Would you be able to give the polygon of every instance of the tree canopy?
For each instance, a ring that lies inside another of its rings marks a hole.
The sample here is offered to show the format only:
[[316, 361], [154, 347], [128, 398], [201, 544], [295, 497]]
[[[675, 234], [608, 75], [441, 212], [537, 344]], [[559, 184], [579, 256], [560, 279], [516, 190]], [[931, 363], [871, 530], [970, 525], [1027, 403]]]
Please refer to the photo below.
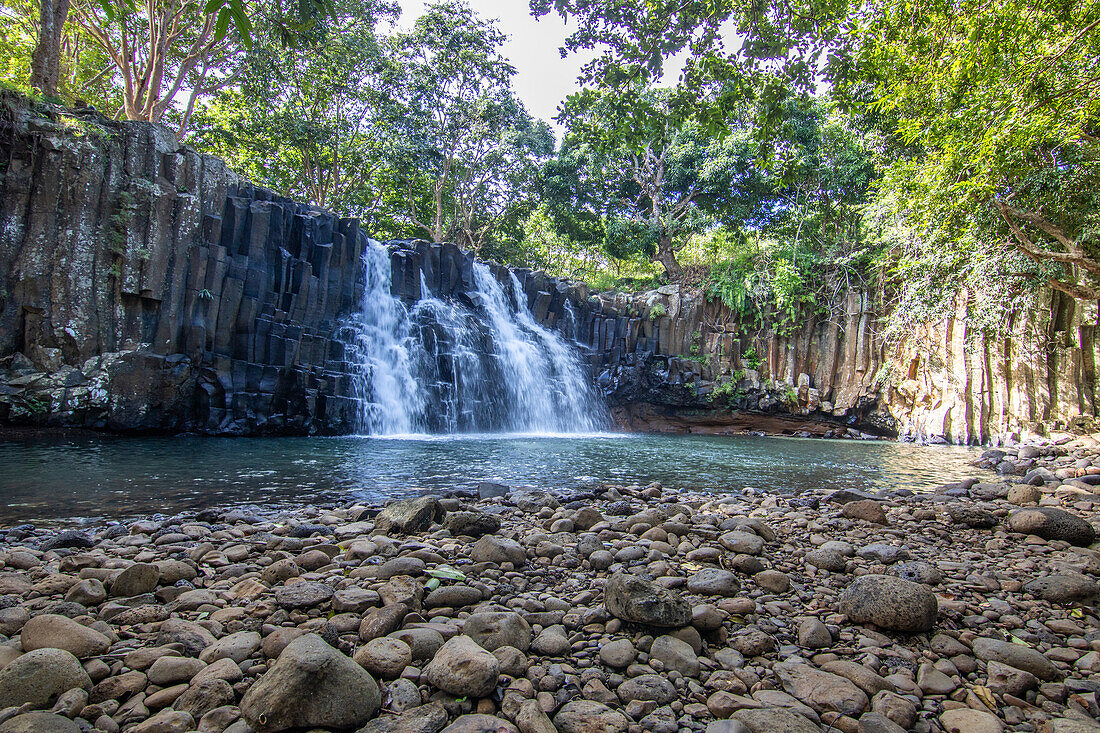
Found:
[[[1100, 119], [1100, 1], [1020, 0], [931, 2], [819, 0], [749, 3], [732, 0], [530, 0], [533, 15], [560, 14], [576, 25], [561, 52], [595, 51], [557, 118], [561, 140], [518, 99], [501, 29], [460, 0], [435, 1], [417, 20], [398, 25], [399, 5], [385, 0], [153, 0], [139, 5], [126, 0], [0, 0], [0, 72], [6, 84], [68, 102], [83, 101], [112, 116], [166, 122], [187, 142], [225, 157], [239, 172], [276, 191], [362, 218], [375, 235], [452, 240], [480, 254], [608, 286], [641, 287], [663, 280], [697, 285], [754, 317], [769, 313], [789, 321], [808, 310], [831, 308], [846, 288], [877, 286], [910, 319], [937, 317], [962, 292], [993, 326], [1042, 286], [1088, 301], [1100, 298]], [[684, 66], [670, 79], [672, 58]]]

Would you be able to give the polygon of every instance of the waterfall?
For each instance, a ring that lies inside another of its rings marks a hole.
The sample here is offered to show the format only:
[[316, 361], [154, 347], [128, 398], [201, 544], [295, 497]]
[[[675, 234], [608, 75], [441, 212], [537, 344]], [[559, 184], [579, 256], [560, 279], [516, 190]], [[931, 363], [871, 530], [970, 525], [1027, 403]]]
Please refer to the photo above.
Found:
[[[389, 249], [370, 239], [364, 255], [365, 285], [360, 310], [343, 331], [349, 359], [355, 367], [354, 395], [360, 399], [360, 432], [378, 435], [479, 432], [565, 433], [597, 431], [607, 425], [605, 408], [586, 374], [577, 344], [538, 323], [528, 307], [526, 295], [513, 272], [505, 285], [496, 279], [487, 265], [474, 262], [472, 289], [464, 299], [435, 297], [421, 272], [421, 298], [409, 307], [392, 295]], [[575, 316], [570, 308], [564, 330], [571, 339], [576, 333]]]
[[423, 409], [419, 386], [414, 376], [410, 348], [415, 345], [410, 337], [408, 312], [400, 300], [391, 296], [391, 268], [389, 250], [376, 240], [369, 240], [363, 256], [365, 283], [359, 313], [349, 329], [344, 329], [352, 338], [345, 338], [358, 375], [354, 391], [360, 403], [359, 426], [361, 431], [372, 434], [409, 433], [420, 427], [416, 417]]

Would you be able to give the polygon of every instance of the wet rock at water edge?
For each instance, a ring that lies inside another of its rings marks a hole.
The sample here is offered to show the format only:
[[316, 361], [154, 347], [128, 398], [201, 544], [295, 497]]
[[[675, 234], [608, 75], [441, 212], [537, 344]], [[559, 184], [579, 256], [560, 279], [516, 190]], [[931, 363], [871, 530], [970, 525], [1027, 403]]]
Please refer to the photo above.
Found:
[[441, 520], [444, 516], [445, 512], [437, 498], [432, 496], [426, 496], [413, 499], [402, 500], [394, 502], [386, 506], [375, 518], [375, 530], [387, 534], [408, 534], [426, 531], [435, 522]]
[[472, 536], [476, 538], [499, 531], [501, 524], [500, 518], [483, 512], [448, 512], [444, 522], [444, 527], [454, 535]]

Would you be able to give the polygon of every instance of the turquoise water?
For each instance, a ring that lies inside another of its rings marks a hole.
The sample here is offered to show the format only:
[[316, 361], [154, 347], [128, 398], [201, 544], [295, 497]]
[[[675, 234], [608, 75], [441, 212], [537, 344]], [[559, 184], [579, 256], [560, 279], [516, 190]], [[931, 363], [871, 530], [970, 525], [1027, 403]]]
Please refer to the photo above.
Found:
[[930, 490], [940, 484], [981, 473], [967, 464], [978, 455], [973, 449], [880, 442], [836, 441], [774, 437], [732, 437], [598, 434], [579, 436], [468, 435], [440, 437], [320, 438], [85, 437], [0, 440], [0, 524], [63, 518], [120, 518], [221, 505], [279, 506], [313, 502], [378, 501], [428, 490], [473, 489], [483, 480], [548, 489], [580, 489], [605, 482], [625, 484], [659, 481], [666, 486], [723, 493], [751, 487], [774, 492], [798, 492], [821, 488]]

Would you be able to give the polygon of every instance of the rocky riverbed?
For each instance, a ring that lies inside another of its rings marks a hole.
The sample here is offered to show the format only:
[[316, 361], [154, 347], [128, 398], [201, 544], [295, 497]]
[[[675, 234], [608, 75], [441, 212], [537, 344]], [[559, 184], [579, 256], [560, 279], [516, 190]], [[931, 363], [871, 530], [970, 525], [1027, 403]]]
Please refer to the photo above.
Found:
[[987, 480], [943, 486], [934, 493], [844, 491], [800, 496], [687, 494], [659, 486], [606, 486], [588, 493], [515, 491], [487, 483], [477, 495], [426, 496], [385, 506], [305, 507], [286, 514], [241, 507], [69, 529], [17, 526], [2, 531], [0, 554], [0, 732], [130, 731], [134, 733], [320, 731], [375, 733], [706, 733], [946, 731], [956, 733], [1100, 731], [1100, 624], [1096, 609], [1100, 554], [1093, 546], [1100, 498], [1100, 442], [1092, 438], [986, 451]]

